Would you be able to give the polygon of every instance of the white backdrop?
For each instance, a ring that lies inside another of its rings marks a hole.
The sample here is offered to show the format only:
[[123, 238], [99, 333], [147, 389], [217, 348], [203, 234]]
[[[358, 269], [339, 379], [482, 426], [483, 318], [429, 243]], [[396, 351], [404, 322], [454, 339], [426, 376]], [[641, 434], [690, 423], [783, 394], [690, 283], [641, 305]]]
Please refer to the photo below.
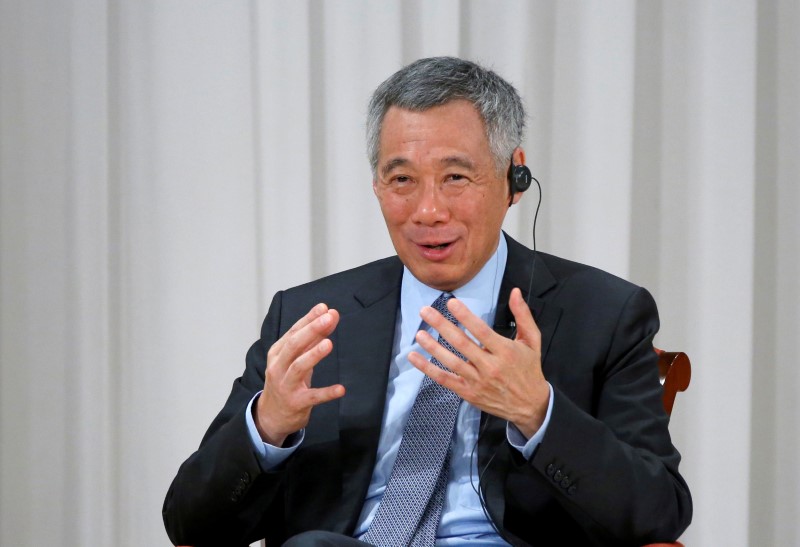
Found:
[[[528, 164], [544, 186], [544, 205], [537, 232], [538, 248], [609, 270], [650, 288], [660, 305], [663, 326], [657, 344], [689, 352], [694, 364], [692, 387], [678, 399], [671, 427], [695, 501], [695, 518], [683, 540], [688, 545], [800, 545], [800, 475], [797, 471], [800, 378], [794, 347], [800, 331], [800, 189], [800, 8], [794, 0], [641, 1], [424, 1], [0, 0], [0, 545], [168, 545], [159, 517], [163, 496], [180, 462], [191, 453], [227, 395], [274, 291], [392, 253], [371, 189], [363, 141], [365, 106], [372, 88], [402, 65], [420, 56], [456, 54], [490, 65], [520, 88], [529, 110]], [[506, 230], [529, 245], [533, 195], [510, 212]]]

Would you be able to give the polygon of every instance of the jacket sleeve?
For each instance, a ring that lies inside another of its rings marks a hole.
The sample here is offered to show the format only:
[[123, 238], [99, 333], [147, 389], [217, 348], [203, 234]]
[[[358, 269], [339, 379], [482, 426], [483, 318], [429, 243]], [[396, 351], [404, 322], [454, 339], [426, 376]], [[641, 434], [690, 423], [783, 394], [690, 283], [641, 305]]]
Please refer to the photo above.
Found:
[[[653, 542], [676, 540], [691, 522], [692, 502], [688, 487], [678, 471], [680, 455], [672, 444], [668, 429], [668, 420], [661, 402], [662, 389], [658, 380], [657, 359], [651, 342], [658, 328], [658, 317], [654, 301], [647, 291], [637, 287], [624, 302], [610, 332], [601, 325], [586, 324], [583, 329], [597, 328], [594, 338], [611, 340], [589, 364], [577, 364], [582, 356], [568, 352], [558, 354], [573, 356], [576, 362], [560, 362], [557, 368], [568, 373], [556, 374], [553, 413], [544, 439], [529, 461], [512, 452], [512, 465], [506, 485], [509, 490], [507, 516], [525, 537], [530, 531], [525, 528], [525, 514], [533, 508], [524, 506], [524, 488], [534, 482], [548, 491], [550, 498], [577, 522], [585, 536], [602, 545], [642, 545]], [[591, 379], [591, 389], [577, 387], [577, 376]], [[541, 505], [535, 509], [546, 515]]]
[[282, 293], [277, 293], [262, 326], [261, 338], [248, 350], [244, 374], [234, 381], [231, 392], [223, 408], [210, 425], [198, 449], [181, 465], [166, 495], [162, 512], [165, 527], [172, 542], [177, 545], [247, 545], [264, 536], [265, 529], [280, 530], [282, 519], [282, 470], [265, 472], [261, 469], [248, 432], [244, 413], [249, 402], [264, 384], [267, 351], [280, 335]]

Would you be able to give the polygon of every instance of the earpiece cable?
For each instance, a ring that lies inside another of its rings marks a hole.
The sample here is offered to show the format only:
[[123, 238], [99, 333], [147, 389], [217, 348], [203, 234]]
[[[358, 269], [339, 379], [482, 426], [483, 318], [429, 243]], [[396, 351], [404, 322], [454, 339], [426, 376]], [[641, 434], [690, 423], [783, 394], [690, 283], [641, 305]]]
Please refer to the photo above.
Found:
[[[500, 447], [495, 448], [490, 457], [478, 474], [478, 483], [476, 486], [472, 471], [473, 467], [472, 464], [475, 458], [475, 454], [481, 438], [485, 432], [489, 422], [488, 416], [484, 423], [480, 426], [478, 436], [473, 446], [470, 456], [470, 484], [477, 495], [483, 512], [486, 518], [498, 535], [502, 537], [502, 534], [495, 524], [490, 515], [480, 485], [484, 475], [495, 458]], [[533, 292], [534, 276], [536, 260], [536, 226], [542, 201], [542, 191], [540, 183], [535, 177], [530, 177], [536, 184], [538, 192], [538, 198], [533, 221], [532, 233], [533, 251], [533, 258], [531, 266], [531, 274], [526, 302], [529, 308], [531, 299]], [[515, 328], [512, 337], [516, 335], [516, 326]]]

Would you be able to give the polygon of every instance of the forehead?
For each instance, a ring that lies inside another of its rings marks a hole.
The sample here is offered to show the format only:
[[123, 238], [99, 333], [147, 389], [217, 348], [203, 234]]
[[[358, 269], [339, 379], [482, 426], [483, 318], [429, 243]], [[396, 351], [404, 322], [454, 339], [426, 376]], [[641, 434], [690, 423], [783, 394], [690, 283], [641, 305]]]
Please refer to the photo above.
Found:
[[463, 100], [456, 100], [421, 111], [409, 110], [392, 105], [385, 114], [380, 133], [379, 162], [392, 161], [394, 155], [401, 152], [431, 152], [435, 150], [444, 153], [462, 152], [472, 155], [482, 155], [490, 153], [484, 122], [477, 110], [470, 102]]

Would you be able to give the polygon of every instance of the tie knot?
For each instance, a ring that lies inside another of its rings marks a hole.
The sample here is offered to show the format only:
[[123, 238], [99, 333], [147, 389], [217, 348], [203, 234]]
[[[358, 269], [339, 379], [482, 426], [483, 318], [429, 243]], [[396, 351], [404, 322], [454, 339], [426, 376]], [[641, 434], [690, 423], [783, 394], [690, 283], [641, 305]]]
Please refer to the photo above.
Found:
[[438, 311], [453, 324], [458, 324], [457, 320], [454, 317], [449, 311], [447, 307], [447, 302], [454, 297], [451, 293], [443, 293], [433, 302], [432, 307]]

